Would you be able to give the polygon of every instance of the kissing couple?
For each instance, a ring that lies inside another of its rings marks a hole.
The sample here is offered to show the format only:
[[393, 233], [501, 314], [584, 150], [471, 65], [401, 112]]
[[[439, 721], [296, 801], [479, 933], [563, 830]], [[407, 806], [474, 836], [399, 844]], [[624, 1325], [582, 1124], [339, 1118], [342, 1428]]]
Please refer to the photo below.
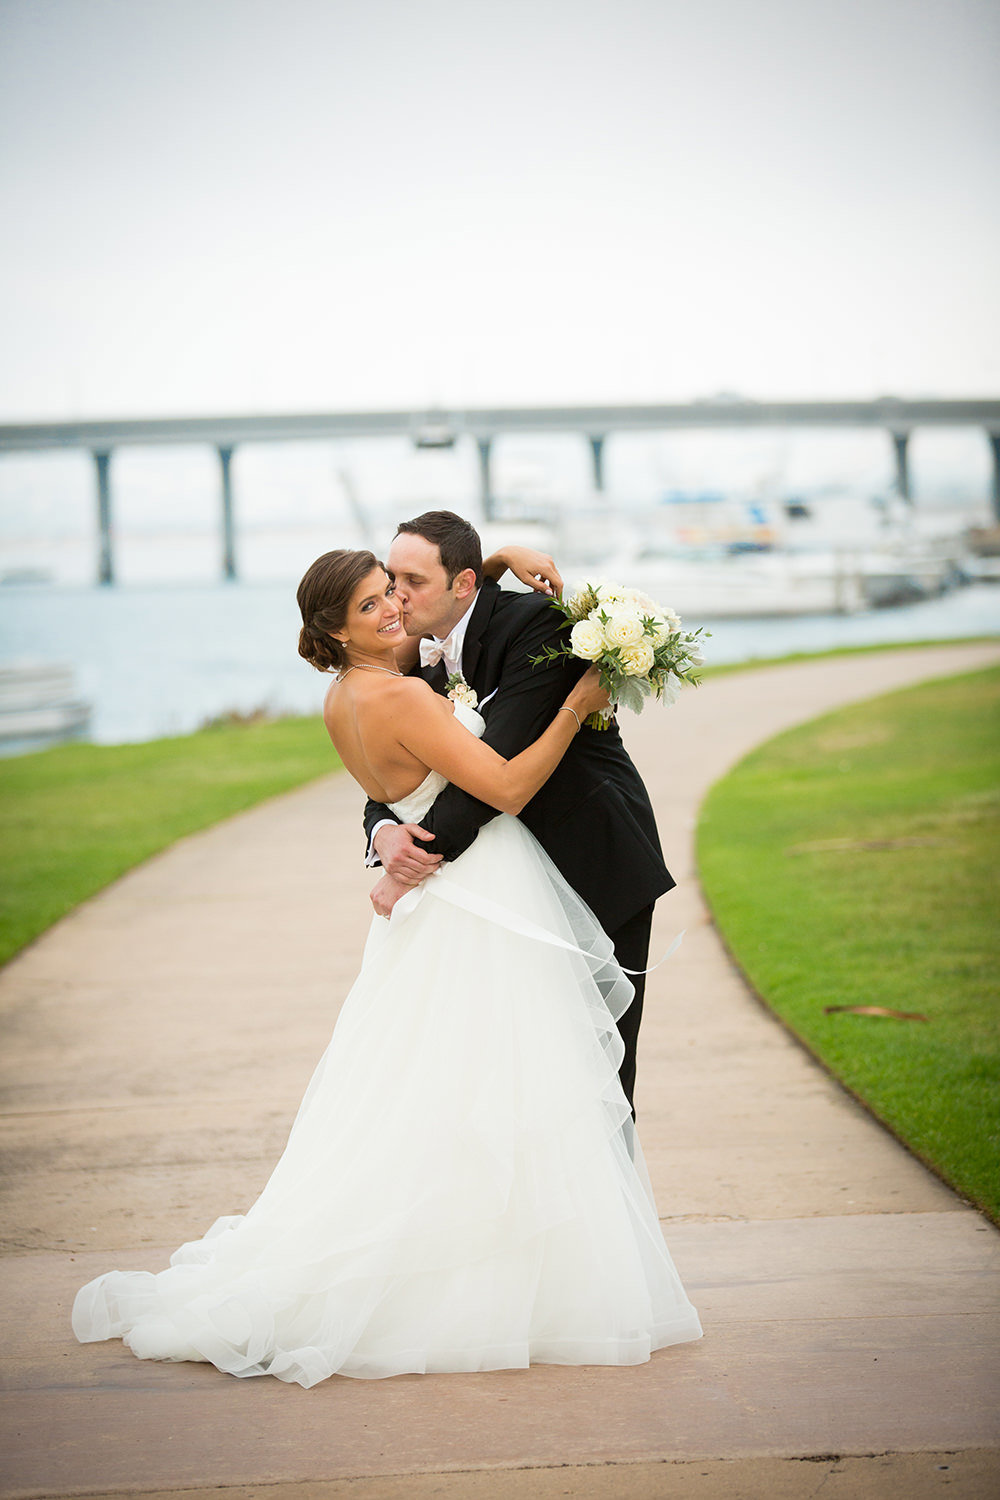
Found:
[[[451, 512], [433, 511], [399, 526], [384, 567], [369, 551], [331, 551], [315, 561], [299, 584], [300, 654], [333, 678], [324, 704], [324, 723], [343, 764], [365, 792], [369, 859], [385, 869], [371, 895], [376, 910], [358, 974], [300, 1106], [285, 1151], [248, 1213], [220, 1218], [157, 1275], [111, 1271], [80, 1289], [73, 1327], [82, 1341], [121, 1337], [139, 1358], [207, 1361], [235, 1376], [269, 1375], [309, 1387], [334, 1374], [362, 1377], [526, 1367], [531, 1363], [627, 1365], [646, 1361], [654, 1350], [699, 1338], [702, 1330], [666, 1248], [633, 1123], [634, 1058], [654, 901], [674, 884], [663, 862], [649, 798], [613, 721], [602, 731], [584, 725], [585, 716], [609, 704], [596, 669], [565, 658], [534, 662], [563, 638], [563, 621], [546, 596], [562, 582], [551, 560], [526, 549], [507, 548], [483, 562], [475, 528]], [[496, 581], [509, 568], [533, 586], [529, 594], [501, 590]]]

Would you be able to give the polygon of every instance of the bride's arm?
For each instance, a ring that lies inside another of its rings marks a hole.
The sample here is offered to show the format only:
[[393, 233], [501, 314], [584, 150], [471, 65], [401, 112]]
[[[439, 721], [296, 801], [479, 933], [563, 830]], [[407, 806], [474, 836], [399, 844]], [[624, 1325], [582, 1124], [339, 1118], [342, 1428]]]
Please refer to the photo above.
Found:
[[510, 571], [522, 582], [530, 586], [534, 590], [550, 596], [561, 594], [563, 586], [563, 579], [552, 558], [548, 555], [531, 548], [514, 545], [508, 545], [498, 549], [482, 562], [484, 575], [498, 582], [505, 572]]
[[381, 729], [392, 736], [426, 766], [446, 777], [449, 782], [498, 810], [516, 815], [544, 784], [559, 763], [588, 713], [607, 706], [610, 699], [600, 685], [598, 669], [592, 667], [576, 682], [543, 734], [509, 761], [466, 730], [455, 718], [450, 704], [427, 685], [413, 680], [393, 685], [384, 692], [384, 717]]

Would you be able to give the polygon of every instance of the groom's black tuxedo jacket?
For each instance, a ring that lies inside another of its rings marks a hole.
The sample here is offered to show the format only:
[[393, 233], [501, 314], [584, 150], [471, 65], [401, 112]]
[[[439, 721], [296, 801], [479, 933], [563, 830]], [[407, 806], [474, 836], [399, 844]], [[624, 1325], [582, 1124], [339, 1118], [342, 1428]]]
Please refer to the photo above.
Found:
[[[548, 781], [519, 815], [609, 934], [675, 884], [663, 862], [653, 812], [643, 782], [625, 750], [616, 723], [604, 731], [583, 727]], [[463, 676], [477, 694], [486, 723], [483, 740], [508, 760], [534, 741], [548, 725], [582, 669], [579, 662], [563, 658], [555, 663], [533, 666], [530, 657], [540, 654], [544, 645], [564, 643], [563, 618], [542, 595], [508, 592], [486, 579], [474, 606], [463, 644]], [[471, 845], [480, 827], [498, 813], [452, 784], [440, 794], [421, 824], [436, 837], [422, 847], [452, 860]], [[364, 816], [369, 838], [376, 822], [395, 817], [384, 805], [369, 800]], [[420, 672], [436, 691], [444, 692], [447, 674], [443, 663]]]

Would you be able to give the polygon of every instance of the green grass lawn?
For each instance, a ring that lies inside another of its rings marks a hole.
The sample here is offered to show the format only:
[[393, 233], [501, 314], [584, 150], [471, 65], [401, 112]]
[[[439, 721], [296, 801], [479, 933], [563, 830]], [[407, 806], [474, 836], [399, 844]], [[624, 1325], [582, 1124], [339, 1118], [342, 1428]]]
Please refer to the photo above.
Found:
[[0, 761], [0, 963], [6, 960], [75, 905], [177, 839], [340, 766], [319, 717], [210, 728], [186, 736], [118, 746], [71, 744]]
[[793, 652], [774, 657], [752, 657], [741, 661], [717, 664], [711, 664], [711, 645], [708, 641], [704, 649], [709, 662], [698, 674], [702, 677], [710, 677], [754, 670], [761, 667], [844, 656], [857, 656], [886, 651], [907, 651], [939, 646], [951, 646], [997, 642], [997, 635], [979, 635], [944, 639], [941, 638], [837, 647], [819, 651]]
[[[703, 809], [697, 837], [702, 884], [724, 938], [757, 992], [823, 1062], [918, 1154], [970, 1199], [1000, 1220], [1000, 954], [996, 871], [1000, 838], [1000, 668], [909, 688], [823, 717], [760, 746], [711, 790]], [[833, 1005], [874, 1005], [925, 1015], [926, 1021], [826, 1012]]]

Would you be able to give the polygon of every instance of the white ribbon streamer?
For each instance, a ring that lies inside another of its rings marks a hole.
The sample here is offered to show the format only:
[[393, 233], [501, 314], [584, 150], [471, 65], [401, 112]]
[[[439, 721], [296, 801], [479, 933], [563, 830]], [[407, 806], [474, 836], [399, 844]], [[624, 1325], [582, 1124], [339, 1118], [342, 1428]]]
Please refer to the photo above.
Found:
[[[571, 952], [592, 960], [598, 957], [500, 904], [470, 892], [441, 875], [433, 875], [412, 889], [395, 904], [390, 915], [390, 925], [399, 926], [415, 909], [425, 894], [430, 893], [454, 906], [485, 919], [515, 934]], [[685, 928], [675, 938], [661, 959], [645, 970], [637, 971], [617, 965], [625, 975], [636, 977], [651, 973], [678, 949], [686, 932]]]

